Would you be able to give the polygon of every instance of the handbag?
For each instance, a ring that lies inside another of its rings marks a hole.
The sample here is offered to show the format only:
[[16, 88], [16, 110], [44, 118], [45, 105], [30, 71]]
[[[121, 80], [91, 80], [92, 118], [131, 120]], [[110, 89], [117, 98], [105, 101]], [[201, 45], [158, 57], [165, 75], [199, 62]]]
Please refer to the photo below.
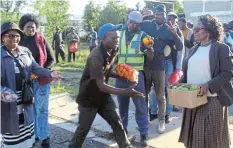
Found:
[[26, 80], [27, 79], [23, 79], [22, 90], [22, 103], [25, 104], [32, 104], [33, 102], [33, 98], [35, 97], [33, 97], [32, 82], [30, 79]]
[[31, 80], [26, 78], [26, 73], [25, 75], [24, 69], [16, 58], [9, 52], [9, 53], [13, 58], [16, 63], [17, 67], [18, 66], [22, 80], [22, 104], [32, 104], [33, 102], [34, 94], [33, 96], [32, 82]]
[[77, 42], [71, 42], [71, 44], [69, 46], [69, 52], [73, 53], [78, 51], [78, 46]]

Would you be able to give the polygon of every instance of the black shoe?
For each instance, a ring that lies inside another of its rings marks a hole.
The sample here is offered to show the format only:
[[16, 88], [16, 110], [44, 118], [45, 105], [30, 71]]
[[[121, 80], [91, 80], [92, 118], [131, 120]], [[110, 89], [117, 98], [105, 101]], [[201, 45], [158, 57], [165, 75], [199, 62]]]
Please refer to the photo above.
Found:
[[150, 121], [152, 121], [158, 118], [158, 115], [156, 113], [155, 115], [151, 114], [150, 117]]
[[39, 138], [35, 138], [35, 142], [38, 142], [39, 140]]
[[43, 140], [41, 145], [42, 147], [43, 148], [50, 148], [50, 139], [48, 138]]
[[147, 144], [148, 136], [146, 133], [145, 135], [141, 135], [141, 141], [140, 145], [144, 147], [145, 147], [149, 144]]
[[165, 123], [167, 124], [171, 122], [169, 115], [165, 115]]

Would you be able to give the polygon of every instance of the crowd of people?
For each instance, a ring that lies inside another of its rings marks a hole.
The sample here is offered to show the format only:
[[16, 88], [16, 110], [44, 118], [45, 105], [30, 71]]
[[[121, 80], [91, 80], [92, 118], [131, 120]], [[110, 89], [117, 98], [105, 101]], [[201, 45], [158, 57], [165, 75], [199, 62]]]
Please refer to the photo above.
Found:
[[[166, 128], [166, 123], [170, 122], [170, 113], [174, 110], [179, 110], [179, 108], [170, 104], [167, 90], [170, 85], [168, 80], [172, 73], [178, 71], [183, 71], [183, 76], [179, 82], [200, 85], [200, 96], [207, 95], [208, 103], [193, 109], [184, 109], [183, 119], [180, 134], [178, 141], [183, 143], [186, 148], [230, 148], [230, 141], [228, 125], [228, 114], [227, 107], [233, 104], [232, 71], [232, 42], [226, 42], [226, 38], [232, 33], [232, 28], [227, 24], [227, 30], [223, 28], [223, 24], [216, 18], [208, 14], [199, 17], [197, 25], [193, 28], [193, 24], [187, 22], [186, 18], [179, 18], [176, 13], [172, 12], [167, 13], [165, 5], [159, 4], [151, 12], [152, 14], [143, 17], [139, 11], [133, 11], [129, 13], [127, 23], [124, 25], [105, 24], [99, 28], [98, 33], [99, 45], [93, 49], [88, 58], [80, 84], [80, 88], [76, 100], [79, 105], [79, 123], [71, 142], [69, 146], [71, 148], [81, 147], [97, 113], [99, 114], [111, 125], [115, 139], [120, 148], [132, 147], [127, 137], [128, 115], [130, 97], [135, 105], [135, 118], [141, 137], [141, 146], [147, 146], [149, 121], [158, 118], [157, 132], [161, 134], [165, 132]], [[112, 69], [115, 64], [121, 64], [126, 63], [138, 71], [138, 81], [135, 83], [119, 76]], [[116, 111], [116, 107], [110, 94], [116, 94], [119, 107], [119, 116]], [[151, 44], [147, 45], [143, 43], [144, 36], [150, 36], [154, 39]], [[115, 87], [111, 86], [107, 84], [109, 77], [116, 78]]]
[[[94, 120], [97, 113], [111, 125], [115, 139], [120, 148], [128, 148], [132, 147], [128, 137], [128, 115], [130, 97], [135, 105], [135, 118], [139, 130], [141, 141], [141, 146], [147, 146], [149, 122], [158, 118], [157, 132], [162, 135], [166, 129], [166, 124], [171, 123], [170, 117], [171, 111], [179, 111], [179, 107], [169, 104], [168, 89], [170, 85], [168, 80], [172, 73], [183, 71], [183, 76], [178, 82], [200, 85], [199, 95], [207, 95], [208, 103], [193, 109], [184, 108], [180, 135], [178, 141], [184, 143], [185, 148], [230, 148], [230, 139], [228, 125], [228, 106], [233, 104], [232, 68], [233, 32], [233, 21], [223, 24], [216, 18], [208, 14], [199, 17], [198, 22], [194, 27], [184, 18], [179, 18], [176, 13], [172, 12], [167, 13], [165, 5], [160, 4], [151, 10], [147, 16], [143, 16], [139, 11], [131, 11], [128, 15], [128, 19], [125, 25], [104, 24], [98, 29], [98, 33], [91, 29], [89, 38], [89, 47], [91, 52], [87, 60], [81, 80], [78, 94], [75, 100], [78, 104], [79, 116], [78, 126], [68, 148], [81, 148]], [[37, 30], [39, 26], [38, 18], [31, 14], [26, 14], [19, 20], [19, 26], [11, 22], [6, 22], [1, 25], [1, 85], [2, 89], [1, 94], [1, 123], [2, 145], [6, 148], [26, 148], [33, 147], [35, 141], [41, 140], [43, 148], [51, 147], [49, 140], [50, 134], [48, 119], [48, 110], [50, 86], [50, 82], [55, 79], [61, 78], [60, 72], [50, 70], [54, 62], [51, 48], [46, 40]], [[132, 82], [116, 74], [113, 69], [114, 65], [126, 63], [138, 72], [138, 78], [136, 82]], [[55, 50], [56, 60], [58, 64], [58, 54], [65, 61], [64, 51], [62, 45], [61, 28], [57, 27], [53, 37], [52, 46]], [[24, 94], [25, 89], [24, 80], [31, 82], [30, 86], [33, 90], [34, 101], [25, 103]], [[71, 61], [71, 56], [70, 47], [80, 40], [72, 29], [68, 44], [68, 61]], [[116, 94], [119, 106], [119, 114], [112, 98], [111, 94]], [[152, 37], [153, 41], [149, 44], [143, 43], [143, 39], [148, 36]], [[7, 99], [12, 90], [17, 96], [17, 100]], [[109, 76], [115, 78], [115, 86], [108, 85]]]
[[[50, 144], [49, 140], [50, 134], [50, 130], [48, 122], [48, 108], [50, 88], [50, 82], [54, 80], [62, 77], [60, 73], [61, 72], [49, 70], [54, 62], [52, 51], [47, 41], [41, 34], [37, 32], [39, 25], [37, 18], [33, 15], [29, 14], [25, 14], [21, 18], [18, 25], [12, 22], [4, 22], [1, 26], [1, 125], [2, 147], [9, 148], [32, 148], [36, 141], [42, 140], [42, 148], [49, 148]], [[17, 95], [15, 98], [11, 97], [15, 94]]]

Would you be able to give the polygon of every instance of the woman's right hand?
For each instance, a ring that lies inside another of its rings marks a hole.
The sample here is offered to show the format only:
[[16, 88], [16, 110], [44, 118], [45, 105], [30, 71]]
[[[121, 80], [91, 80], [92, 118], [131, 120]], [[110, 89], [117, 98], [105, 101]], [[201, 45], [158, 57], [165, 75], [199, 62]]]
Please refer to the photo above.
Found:
[[1, 101], [6, 102], [15, 102], [17, 99], [17, 95], [16, 94], [12, 94], [8, 91], [4, 91], [1, 95]]

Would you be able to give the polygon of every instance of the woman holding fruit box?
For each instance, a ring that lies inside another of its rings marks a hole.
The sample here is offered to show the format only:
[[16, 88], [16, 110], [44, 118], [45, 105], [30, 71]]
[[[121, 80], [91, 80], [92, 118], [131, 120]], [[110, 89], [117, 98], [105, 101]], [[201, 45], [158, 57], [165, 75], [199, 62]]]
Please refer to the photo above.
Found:
[[200, 90], [199, 95], [207, 95], [208, 103], [193, 109], [185, 109], [184, 112], [183, 119], [179, 141], [180, 142], [184, 143], [186, 148], [230, 148], [230, 140], [228, 128], [228, 111], [227, 107], [233, 104], [232, 72], [232, 54], [228, 46], [222, 43], [223, 31], [222, 24], [215, 18], [208, 14], [199, 17], [199, 21], [194, 30], [195, 41], [196, 40], [200, 42], [191, 49], [189, 56], [185, 59], [183, 65], [183, 69], [184, 75], [181, 81], [182, 83], [195, 84], [200, 86]]

